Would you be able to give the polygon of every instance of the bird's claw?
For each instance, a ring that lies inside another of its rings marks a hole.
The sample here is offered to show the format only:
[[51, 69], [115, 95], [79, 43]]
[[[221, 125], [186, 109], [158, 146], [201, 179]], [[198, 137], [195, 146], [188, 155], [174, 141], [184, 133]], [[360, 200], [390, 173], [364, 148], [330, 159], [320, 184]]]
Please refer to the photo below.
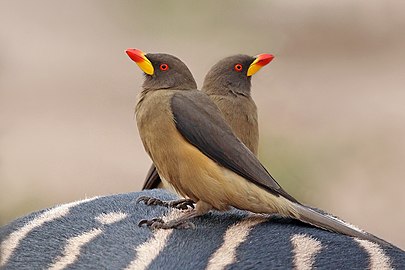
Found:
[[149, 206], [150, 205], [155, 205], [178, 209], [181, 210], [186, 210], [190, 208], [194, 209], [194, 201], [190, 199], [183, 199], [172, 201], [166, 202], [168, 201], [163, 201], [159, 199], [147, 196], [140, 196], [136, 201], [137, 203], [142, 202]]
[[136, 201], [136, 203], [143, 202], [147, 205], [153, 205], [168, 206], [168, 203], [156, 198], [151, 197], [147, 196], [140, 196]]
[[144, 225], [148, 226], [146, 227], [150, 227], [155, 223], [164, 223], [163, 219], [159, 218], [154, 218], [150, 220], [146, 219], [143, 219], [139, 221], [138, 226], [141, 227]]
[[154, 218], [150, 220], [144, 219], [142, 219], [138, 224], [138, 226], [141, 227], [144, 225], [154, 230], [155, 229], [195, 229], [196, 227], [192, 222], [188, 221], [178, 222], [173, 224], [170, 222], [166, 222], [162, 220], [164, 219], [158, 218]]
[[169, 207], [174, 208], [181, 210], [186, 210], [190, 208], [194, 209], [194, 201], [190, 199], [181, 199], [183, 200], [172, 201], [168, 203], [169, 205]]

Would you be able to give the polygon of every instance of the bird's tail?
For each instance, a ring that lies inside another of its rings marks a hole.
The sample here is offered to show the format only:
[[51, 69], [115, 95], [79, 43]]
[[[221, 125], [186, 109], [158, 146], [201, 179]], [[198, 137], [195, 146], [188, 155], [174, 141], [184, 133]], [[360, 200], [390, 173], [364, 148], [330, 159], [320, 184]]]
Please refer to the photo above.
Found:
[[332, 216], [318, 212], [314, 210], [303, 205], [298, 204], [294, 203], [294, 207], [298, 214], [298, 219], [303, 222], [314, 226], [319, 228], [338, 233], [365, 240], [371, 241], [381, 245], [388, 246], [393, 246], [385, 241], [373, 235], [363, 231]]

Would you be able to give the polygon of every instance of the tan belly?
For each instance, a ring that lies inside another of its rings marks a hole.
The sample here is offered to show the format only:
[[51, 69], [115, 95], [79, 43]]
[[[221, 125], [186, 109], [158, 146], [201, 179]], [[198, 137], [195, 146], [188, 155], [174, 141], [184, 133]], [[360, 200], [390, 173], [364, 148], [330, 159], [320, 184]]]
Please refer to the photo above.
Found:
[[[166, 161], [162, 166], [156, 165], [162, 168], [161, 174], [168, 180], [181, 195], [188, 197], [197, 202], [201, 200], [211, 205], [218, 210], [227, 210], [231, 206], [241, 209], [251, 211], [257, 213], [279, 213], [283, 215], [289, 216], [293, 210], [290, 206], [290, 202], [281, 196], [276, 196], [233, 172], [219, 165], [215, 162], [207, 157], [196, 148], [187, 142], [179, 135], [176, 139], [178, 142], [177, 150], [173, 157], [172, 161], [178, 160], [177, 172], [170, 172], [176, 165]], [[176, 174], [178, 175], [174, 178], [170, 176]]]

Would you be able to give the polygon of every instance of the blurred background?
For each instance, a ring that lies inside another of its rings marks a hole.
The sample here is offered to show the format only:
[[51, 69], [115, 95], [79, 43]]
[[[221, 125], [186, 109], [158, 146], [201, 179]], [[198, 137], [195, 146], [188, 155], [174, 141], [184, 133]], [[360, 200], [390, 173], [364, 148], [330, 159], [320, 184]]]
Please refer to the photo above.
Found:
[[125, 48], [134, 47], [147, 52], [166, 52], [180, 57], [192, 70], [200, 87], [209, 68], [223, 57], [238, 53], [250, 54], [273, 53], [277, 58], [253, 77], [253, 95], [259, 110], [261, 142], [260, 159], [285, 189], [299, 200], [330, 212], [405, 249], [405, 168], [405, 49], [405, 2], [397, 1], [259, 1], [51, 1], [17, 1], [0, 2], [0, 225], [35, 210], [91, 196], [139, 191], [150, 163], [139, 138], [133, 111], [143, 77], [139, 69], [125, 54]]

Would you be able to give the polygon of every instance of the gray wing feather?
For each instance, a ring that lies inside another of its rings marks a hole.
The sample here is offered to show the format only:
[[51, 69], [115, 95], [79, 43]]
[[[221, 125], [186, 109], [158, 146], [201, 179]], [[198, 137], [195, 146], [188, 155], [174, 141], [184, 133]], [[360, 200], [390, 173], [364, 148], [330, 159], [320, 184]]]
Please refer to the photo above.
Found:
[[292, 196], [285, 192], [258, 160], [252, 152], [236, 137], [229, 126], [222, 117], [221, 113], [214, 103], [202, 92], [197, 91], [184, 91], [176, 93], [171, 100], [171, 107], [177, 129], [188, 142], [197, 148], [207, 156], [222, 166], [229, 169], [245, 178], [246, 179], [276, 195], [281, 195], [296, 203], [297, 202]]

